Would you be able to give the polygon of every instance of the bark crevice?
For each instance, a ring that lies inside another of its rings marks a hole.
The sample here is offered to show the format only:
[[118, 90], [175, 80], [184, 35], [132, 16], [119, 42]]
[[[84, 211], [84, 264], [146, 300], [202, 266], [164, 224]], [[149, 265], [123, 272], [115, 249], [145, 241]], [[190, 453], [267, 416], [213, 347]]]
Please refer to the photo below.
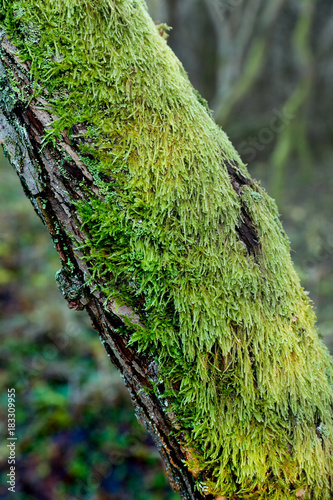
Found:
[[239, 197], [241, 205], [241, 216], [239, 225], [236, 228], [239, 238], [245, 245], [249, 254], [256, 255], [260, 250], [261, 246], [257, 228], [255, 226], [245, 202], [241, 197], [242, 193], [241, 188], [244, 186], [249, 186], [253, 189], [254, 185], [252, 180], [244, 176], [237, 166], [236, 161], [230, 160], [225, 162], [232, 187]]

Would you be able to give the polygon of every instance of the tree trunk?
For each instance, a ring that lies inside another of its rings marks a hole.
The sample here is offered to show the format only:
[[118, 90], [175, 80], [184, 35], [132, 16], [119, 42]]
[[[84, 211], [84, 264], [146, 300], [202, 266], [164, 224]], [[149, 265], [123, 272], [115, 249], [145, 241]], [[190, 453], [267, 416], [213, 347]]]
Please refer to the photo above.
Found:
[[193, 90], [180, 63], [167, 46], [162, 25], [156, 27], [147, 14], [143, 0], [55, 1], [24, 0], [15, 3], [2, 1], [0, 20], [4, 29], [1, 46], [1, 111], [0, 138], [28, 196], [51, 234], [63, 266], [56, 279], [70, 307], [87, 310], [111, 360], [118, 366], [130, 391], [138, 418], [149, 429], [166, 463], [170, 483], [183, 499], [329, 499], [332, 486], [332, 360], [316, 333], [312, 308], [291, 265], [288, 242], [281, 226], [275, 204], [251, 177], [226, 136], [214, 123], [201, 97]]

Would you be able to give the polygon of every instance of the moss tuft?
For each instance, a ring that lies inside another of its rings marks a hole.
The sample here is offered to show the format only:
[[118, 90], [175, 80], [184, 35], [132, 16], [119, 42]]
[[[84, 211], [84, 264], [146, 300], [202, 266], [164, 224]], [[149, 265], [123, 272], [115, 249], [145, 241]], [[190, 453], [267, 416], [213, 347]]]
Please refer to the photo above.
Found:
[[[52, 112], [59, 117], [44, 140], [56, 142], [63, 130], [67, 129], [105, 198], [103, 202], [91, 193], [89, 201], [77, 206], [87, 236], [86, 253], [93, 275], [104, 279], [102, 288], [108, 299], [124, 301], [140, 313], [145, 328], [132, 325], [132, 343], [155, 354], [166, 389], [164, 393], [186, 432], [185, 443], [196, 450], [195, 464], [198, 488], [233, 499], [262, 500], [296, 499], [296, 492], [304, 488], [311, 499], [329, 499], [332, 485], [332, 360], [316, 334], [313, 308], [300, 285], [289, 255], [289, 244], [279, 221], [275, 203], [258, 184], [250, 180], [246, 168], [225, 134], [213, 121], [207, 107], [189, 82], [183, 68], [150, 18], [143, 0], [2, 0], [0, 18], [3, 26], [20, 51], [22, 60], [30, 60], [36, 93], [48, 88]], [[256, 229], [253, 233], [259, 241], [251, 253], [241, 233], [244, 226]]]

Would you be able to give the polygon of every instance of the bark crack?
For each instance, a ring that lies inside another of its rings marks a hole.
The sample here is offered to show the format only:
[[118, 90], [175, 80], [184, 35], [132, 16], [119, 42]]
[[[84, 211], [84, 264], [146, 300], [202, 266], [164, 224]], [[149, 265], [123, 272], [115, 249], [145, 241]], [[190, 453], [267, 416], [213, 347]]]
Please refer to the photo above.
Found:
[[244, 176], [234, 160], [226, 160], [226, 166], [232, 187], [239, 197], [241, 205], [241, 217], [239, 225], [236, 228], [239, 238], [245, 245], [249, 254], [255, 255], [259, 252], [261, 245], [257, 228], [256, 228], [249, 212], [249, 210], [241, 196], [242, 192], [241, 190], [242, 186], [249, 186], [254, 189], [254, 184], [252, 180]]

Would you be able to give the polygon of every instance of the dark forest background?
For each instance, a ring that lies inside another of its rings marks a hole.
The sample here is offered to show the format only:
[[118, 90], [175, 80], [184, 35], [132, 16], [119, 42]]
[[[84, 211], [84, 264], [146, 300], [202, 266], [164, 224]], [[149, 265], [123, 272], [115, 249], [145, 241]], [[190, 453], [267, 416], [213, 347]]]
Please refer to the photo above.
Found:
[[[85, 314], [69, 310], [55, 284], [54, 276], [59, 267], [59, 260], [47, 233], [24, 195], [18, 179], [2, 155], [0, 161], [0, 378], [1, 393], [0, 498], [10, 498], [7, 488], [7, 388], [15, 387], [17, 396], [17, 492], [13, 498], [25, 500], [68, 500], [175, 500], [179, 497], [169, 489], [158, 454], [145, 430], [136, 422], [132, 406], [120, 376], [110, 364], [97, 335], [92, 329]], [[154, 20], [172, 25], [168, 41], [184, 65], [194, 86], [207, 99], [217, 121], [229, 135], [251, 172], [277, 201], [285, 228], [291, 242], [293, 260], [305, 288], [314, 302], [318, 318], [318, 328], [329, 348], [333, 349], [333, 203], [332, 199], [333, 119], [332, 81], [333, 77], [333, 4], [330, 0], [150, 0], [148, 4]]]

